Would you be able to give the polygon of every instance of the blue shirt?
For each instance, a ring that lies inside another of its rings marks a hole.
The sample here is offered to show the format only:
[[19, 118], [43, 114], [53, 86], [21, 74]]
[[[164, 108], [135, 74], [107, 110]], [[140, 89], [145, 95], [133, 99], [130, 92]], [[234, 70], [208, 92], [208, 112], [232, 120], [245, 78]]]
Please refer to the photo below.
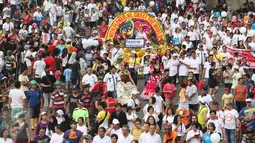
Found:
[[63, 50], [65, 47], [65, 45], [57, 45], [57, 47], [59, 50], [60, 51], [59, 56], [62, 55]]
[[63, 74], [65, 77], [65, 81], [71, 81], [71, 78], [70, 80], [72, 70], [68, 68], [66, 69], [65, 69]]
[[249, 109], [247, 106], [243, 108], [239, 113], [240, 117], [241, 116], [243, 115], [245, 118], [249, 118], [252, 120], [250, 122], [246, 124], [247, 128], [254, 128], [255, 126], [255, 107], [254, 106], [251, 108]]
[[27, 98], [29, 106], [30, 107], [34, 107], [40, 104], [40, 100], [43, 98], [42, 94], [43, 93], [39, 90], [32, 91], [31, 88], [27, 93]]

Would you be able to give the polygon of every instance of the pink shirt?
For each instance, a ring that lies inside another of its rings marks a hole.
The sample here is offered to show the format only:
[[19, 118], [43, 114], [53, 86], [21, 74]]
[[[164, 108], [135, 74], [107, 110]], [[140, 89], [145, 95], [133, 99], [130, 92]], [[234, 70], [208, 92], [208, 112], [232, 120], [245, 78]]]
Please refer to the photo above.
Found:
[[168, 99], [173, 99], [176, 95], [176, 93], [172, 91], [174, 91], [176, 90], [176, 86], [174, 84], [170, 84], [168, 83], [164, 85], [163, 90], [164, 91], [171, 91], [173, 92], [171, 93], [164, 93], [165, 98]]

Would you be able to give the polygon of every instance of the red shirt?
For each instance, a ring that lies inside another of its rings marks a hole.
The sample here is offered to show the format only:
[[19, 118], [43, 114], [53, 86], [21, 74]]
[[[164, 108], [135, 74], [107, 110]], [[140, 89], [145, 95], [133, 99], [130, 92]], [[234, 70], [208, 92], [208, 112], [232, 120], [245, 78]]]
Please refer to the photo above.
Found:
[[99, 32], [100, 38], [104, 38], [108, 29], [108, 26], [106, 25], [101, 25], [99, 28]]
[[56, 65], [54, 58], [50, 57], [46, 57], [44, 60], [44, 61], [46, 64], [47, 65], [51, 66], [50, 67], [50, 72], [51, 70], [54, 74], [55, 68], [55, 63]]
[[105, 96], [107, 92], [107, 87], [105, 83], [97, 83], [92, 87], [91, 91], [92, 93], [96, 91], [99, 91], [102, 92]]

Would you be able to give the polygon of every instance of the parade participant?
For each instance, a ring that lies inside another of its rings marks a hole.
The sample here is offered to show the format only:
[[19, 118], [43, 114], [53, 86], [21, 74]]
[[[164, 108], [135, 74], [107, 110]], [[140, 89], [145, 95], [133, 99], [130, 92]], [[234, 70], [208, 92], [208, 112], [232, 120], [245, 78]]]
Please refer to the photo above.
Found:
[[187, 84], [188, 82], [188, 87], [187, 85], [185, 95], [188, 96], [189, 109], [191, 109], [196, 112], [198, 109], [198, 97], [197, 88], [193, 83], [192, 79], [189, 78]]
[[144, 136], [144, 137], [140, 139], [139, 143], [144, 143], [148, 142], [155, 143], [161, 143], [162, 142], [160, 136], [160, 135], [155, 132], [156, 130], [156, 125], [155, 124], [151, 124], [149, 127], [149, 133]]
[[77, 122], [78, 122], [78, 120], [81, 116], [83, 119], [84, 123], [82, 123], [86, 126], [87, 125], [89, 130], [91, 129], [89, 115], [89, 113], [87, 109], [83, 107], [83, 103], [80, 99], [77, 104], [78, 107], [74, 109], [72, 116], [73, 120]]
[[98, 77], [98, 80], [95, 84], [90, 91], [92, 93], [96, 92], [94, 91], [98, 91], [102, 93], [104, 94], [102, 95], [107, 95], [107, 87], [106, 83], [103, 82], [103, 78], [102, 77]]
[[13, 141], [9, 136], [9, 131], [8, 130], [4, 130], [2, 136], [2, 138], [0, 138], [0, 142], [7, 143], [13, 143]]
[[26, 97], [24, 91], [23, 91], [20, 89], [21, 85], [22, 84], [18, 81], [16, 81], [15, 84], [15, 89], [10, 90], [9, 95], [9, 108], [10, 106], [12, 110], [11, 111], [11, 117], [14, 118], [14, 119], [18, 117], [18, 115], [22, 112], [24, 108], [27, 108]]
[[106, 105], [106, 109], [110, 114], [111, 116], [112, 114], [116, 109], [116, 107], [115, 109], [117, 102], [118, 104], [117, 100], [111, 97], [106, 97], [108, 98], [102, 99], [105, 101]]
[[56, 126], [55, 129], [55, 133], [52, 135], [50, 143], [62, 143], [64, 139], [63, 135], [64, 137], [64, 133], [61, 131], [59, 126]]
[[120, 79], [121, 79], [119, 83], [117, 83], [117, 95], [118, 103], [121, 103], [122, 105], [126, 105], [131, 96], [131, 92], [134, 90], [137, 90], [137, 88], [133, 80], [129, 71], [128, 70], [128, 63], [123, 62], [120, 68], [119, 75]]
[[68, 141], [74, 143], [79, 143], [81, 142], [83, 138], [82, 136], [82, 132], [78, 130], [77, 129], [77, 123], [75, 121], [71, 121], [71, 124], [70, 122], [71, 129], [66, 131], [64, 134], [64, 141]]
[[208, 113], [210, 108], [209, 107], [208, 105], [207, 107], [205, 100], [202, 98], [199, 99], [200, 106], [197, 117], [198, 118], [198, 122], [202, 127], [200, 130], [204, 129], [206, 127], [206, 123], [207, 119], [206, 117]]
[[90, 85], [91, 84], [85, 84], [83, 87], [83, 92], [81, 94], [81, 99], [80, 99], [83, 103], [83, 107], [87, 109], [88, 110], [90, 110], [92, 103], [91, 104], [93, 96], [91, 92], [89, 91]]
[[251, 99], [247, 98], [249, 99], [246, 99], [246, 107], [242, 108], [242, 109], [239, 113], [239, 115], [241, 118], [245, 123], [245, 125], [247, 129], [250, 128], [250, 129], [254, 128], [255, 124], [254, 113], [255, 106], [254, 108], [251, 104]]
[[45, 128], [45, 130], [48, 126], [49, 122], [47, 118], [47, 113], [46, 112], [42, 112], [40, 116], [40, 120], [36, 126], [36, 135], [38, 135], [40, 131], [40, 129]]
[[[103, 127], [100, 127], [98, 130], [98, 135], [97, 135], [94, 137], [92, 142], [95, 143], [103, 143], [101, 142], [110, 143], [111, 142], [111, 138], [109, 136], [105, 135], [106, 131], [107, 130]], [[117, 134], [116, 136], [118, 137]]]
[[130, 98], [128, 101], [128, 102], [127, 106], [130, 107], [128, 106], [132, 107], [133, 112], [139, 112], [142, 106], [139, 100], [138, 101], [138, 96], [139, 92], [137, 90], [133, 90], [131, 94], [132, 94], [131, 100]]
[[22, 143], [26, 143], [32, 140], [31, 139], [31, 138], [29, 130], [29, 126], [25, 121], [25, 115], [26, 114], [23, 113], [19, 114], [18, 118], [17, 123], [15, 123], [12, 127], [12, 133], [17, 132], [16, 141], [17, 142]]
[[243, 109], [245, 106], [245, 99], [247, 99], [248, 95], [248, 91], [246, 85], [245, 87], [244, 82], [242, 78], [239, 78], [238, 81], [238, 85], [235, 86], [234, 90], [234, 94], [233, 94], [235, 99], [234, 100], [236, 101], [237, 111], [239, 111], [240, 113], [241, 109]]
[[113, 119], [112, 123], [112, 127], [110, 127], [106, 133], [107, 136], [113, 136], [111, 135], [115, 134], [119, 137], [122, 133], [122, 128], [121, 130], [120, 121], [119, 123], [118, 119]]
[[108, 96], [115, 98], [117, 97], [117, 92], [116, 94], [117, 86], [117, 82], [121, 80], [119, 76], [116, 72], [116, 67], [114, 66], [112, 66], [109, 68], [110, 72], [106, 74], [103, 81], [107, 84], [107, 92]]
[[57, 81], [53, 84], [55, 85], [55, 90], [52, 92], [51, 101], [50, 103], [52, 103], [52, 107], [53, 107], [55, 112], [60, 109], [64, 111], [66, 110], [66, 99], [67, 95], [65, 90], [61, 88], [62, 83], [61, 81]]
[[32, 80], [30, 83], [31, 87], [27, 94], [27, 98], [29, 109], [30, 107], [30, 111], [31, 119], [30, 118], [31, 125], [31, 129], [34, 129], [35, 125], [37, 124], [40, 112], [40, 110], [43, 106], [44, 105], [43, 102], [43, 98], [41, 90], [39, 89], [38, 88], [39, 85], [38, 84], [35, 80]]
[[78, 86], [76, 85], [74, 86], [73, 86], [72, 90], [72, 94], [69, 96], [68, 101], [67, 108], [68, 106], [67, 110], [70, 114], [72, 117], [74, 109], [77, 108], [78, 102], [80, 98], [81, 100], [81, 96], [78, 91]]
[[188, 131], [187, 136], [187, 137], [186, 141], [192, 143], [200, 143], [202, 139], [202, 135], [203, 135], [202, 131], [197, 128], [199, 127], [198, 124], [197, 125], [196, 123], [192, 125], [192, 130]]
[[39, 130], [39, 134], [34, 137], [33, 141], [37, 143], [39, 142], [43, 142], [41, 141], [46, 142], [50, 142], [51, 139], [45, 134], [46, 130], [46, 128], [40, 128]]

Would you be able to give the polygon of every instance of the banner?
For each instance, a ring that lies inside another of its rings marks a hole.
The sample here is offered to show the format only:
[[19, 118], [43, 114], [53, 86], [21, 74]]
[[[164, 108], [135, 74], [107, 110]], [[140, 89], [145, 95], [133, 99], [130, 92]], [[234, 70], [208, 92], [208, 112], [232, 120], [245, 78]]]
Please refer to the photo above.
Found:
[[105, 38], [105, 40], [115, 40], [119, 42], [120, 43], [124, 42], [125, 39], [137, 39], [142, 38], [146, 41], [150, 41], [152, 43], [156, 43], [161, 40], [166, 40], [165, 35], [161, 25], [162, 24], [158, 22], [156, 18], [152, 16], [145, 12], [139, 11], [129, 11], [121, 14], [116, 17], [111, 23], [107, 31]]
[[235, 49], [231, 47], [230, 48], [229, 46], [227, 51], [231, 54], [232, 57], [230, 57], [233, 61], [234, 57], [234, 53], [237, 52], [238, 52], [239, 57], [242, 59], [244, 57], [246, 57], [249, 65], [250, 65], [250, 68], [255, 69], [255, 57], [254, 59], [255, 53], [252, 51], [251, 51], [244, 49]]
[[126, 39], [125, 42], [125, 47], [128, 48], [143, 48], [145, 46], [145, 42], [144, 39]]

